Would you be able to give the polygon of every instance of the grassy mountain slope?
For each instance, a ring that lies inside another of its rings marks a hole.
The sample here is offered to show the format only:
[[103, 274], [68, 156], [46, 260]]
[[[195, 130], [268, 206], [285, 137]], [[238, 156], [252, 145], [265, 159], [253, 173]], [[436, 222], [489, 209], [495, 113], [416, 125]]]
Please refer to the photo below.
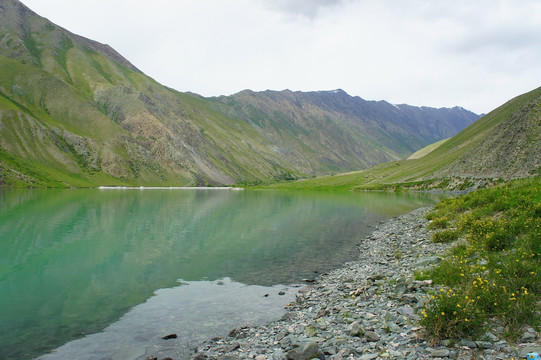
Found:
[[272, 185], [276, 187], [315, 189], [324, 188], [347, 189], [375, 189], [394, 188], [402, 186], [424, 189], [437, 187], [451, 189], [460, 189], [479, 186], [485, 183], [524, 177], [540, 174], [541, 168], [541, 87], [511, 100], [488, 114], [464, 130], [421, 158], [384, 163], [366, 170], [338, 175], [300, 181], [293, 183]]
[[364, 168], [378, 163], [401, 158], [430, 143], [453, 134], [477, 119], [477, 115], [463, 109], [430, 109], [363, 101], [341, 92], [300, 93], [282, 92], [242, 92], [233, 96], [207, 99], [192, 93], [180, 93], [161, 85], [145, 75], [110, 47], [70, 33], [34, 13], [17, 0], [0, 0], [0, 185], [19, 186], [172, 185], [214, 185], [309, 176]]
[[353, 97], [341, 90], [310, 92], [294, 92], [286, 90], [261, 92], [245, 91], [231, 96], [214, 99], [217, 109], [224, 109], [250, 123], [255, 127], [264, 129], [278, 152], [285, 158], [292, 162], [296, 159], [305, 162], [297, 164], [307, 173], [317, 173], [347, 169], [360, 169], [393, 159], [403, 158], [417, 149], [442, 138], [453, 135], [476, 120], [477, 116], [461, 108], [445, 109], [422, 108], [405, 105], [396, 106], [383, 101], [366, 101], [358, 97]]
[[434, 150], [440, 146], [448, 140], [449, 139], [445, 139], [438, 141], [427, 146], [419, 150], [412, 154], [407, 158], [408, 160], [421, 158]]

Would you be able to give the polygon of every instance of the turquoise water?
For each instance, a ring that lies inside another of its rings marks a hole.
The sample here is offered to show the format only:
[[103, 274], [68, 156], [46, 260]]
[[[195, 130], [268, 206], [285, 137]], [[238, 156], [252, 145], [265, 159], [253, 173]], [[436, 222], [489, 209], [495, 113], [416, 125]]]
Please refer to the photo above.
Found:
[[[277, 291], [273, 285], [297, 283], [328, 270], [356, 257], [356, 244], [370, 231], [369, 226], [382, 220], [434, 202], [434, 197], [422, 194], [403, 195], [380, 193], [339, 193], [209, 190], [114, 190], [80, 189], [74, 190], [0, 189], [0, 359], [27, 359], [45, 354], [72, 340], [86, 337], [83, 348], [89, 348], [90, 334], [99, 333], [127, 315], [144, 329], [146, 324], [166, 318], [173, 317], [142, 306], [157, 299], [163, 302], [161, 308], [179, 309], [179, 317], [194, 305], [202, 314], [196, 316], [190, 311], [189, 322], [174, 331], [185, 334], [186, 345], [194, 334], [205, 336], [228, 329], [208, 326], [209, 321], [220, 323], [220, 316], [226, 317], [245, 308], [248, 315], [234, 321], [243, 322], [256, 317], [244, 306], [267, 293], [274, 295]], [[261, 307], [269, 307], [269, 314], [257, 320], [265, 321], [280, 314], [282, 306], [294, 296], [290, 290], [286, 296], [268, 296]], [[137, 336], [142, 349], [154, 346], [153, 341], [160, 338], [160, 332], [168, 332], [170, 325], [158, 325]], [[237, 301], [238, 309], [228, 309], [223, 316], [213, 312], [221, 303]], [[161, 289], [177, 289], [181, 300], [168, 300]], [[206, 301], [213, 297], [219, 299], [232, 289], [236, 291], [236, 300]], [[110, 354], [93, 353], [92, 358], [116, 358]], [[205, 287], [209, 288], [204, 296], [194, 290]]]

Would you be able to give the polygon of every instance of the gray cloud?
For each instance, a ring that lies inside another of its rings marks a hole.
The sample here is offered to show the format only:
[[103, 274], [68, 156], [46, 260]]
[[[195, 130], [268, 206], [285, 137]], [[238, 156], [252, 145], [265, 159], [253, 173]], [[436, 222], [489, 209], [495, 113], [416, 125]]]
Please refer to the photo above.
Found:
[[312, 19], [316, 17], [323, 9], [340, 5], [350, 0], [276, 0], [262, 0], [263, 2], [269, 9], [291, 15], [304, 17]]

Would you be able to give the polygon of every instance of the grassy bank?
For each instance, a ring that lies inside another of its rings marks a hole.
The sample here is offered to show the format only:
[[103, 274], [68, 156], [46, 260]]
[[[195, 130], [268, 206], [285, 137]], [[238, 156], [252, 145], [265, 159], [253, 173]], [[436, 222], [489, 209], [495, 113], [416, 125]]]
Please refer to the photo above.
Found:
[[519, 329], [524, 325], [539, 327], [541, 323], [541, 313], [541, 177], [511, 181], [504, 185], [477, 191], [464, 196], [442, 201], [428, 216], [431, 227], [441, 229], [432, 240], [442, 242], [457, 242], [439, 266], [427, 273], [419, 274], [419, 278], [429, 278], [444, 286], [439, 293], [433, 295], [423, 312], [422, 324], [436, 339], [470, 337], [478, 338], [486, 332], [501, 326], [505, 337], [515, 341], [522, 333]]

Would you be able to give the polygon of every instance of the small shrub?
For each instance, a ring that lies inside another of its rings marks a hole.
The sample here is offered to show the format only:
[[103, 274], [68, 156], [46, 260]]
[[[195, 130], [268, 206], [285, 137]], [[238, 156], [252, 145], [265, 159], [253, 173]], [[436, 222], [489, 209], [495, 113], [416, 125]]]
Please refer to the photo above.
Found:
[[432, 229], [443, 229], [447, 228], [449, 223], [449, 219], [446, 217], [437, 217], [439, 218], [434, 218], [429, 224], [427, 227], [427, 228]]
[[460, 237], [460, 232], [456, 230], [442, 230], [444, 231], [437, 232], [433, 234], [432, 238], [433, 242], [438, 243], [448, 243], [452, 242], [456, 240]]
[[453, 289], [443, 290], [440, 294], [433, 295], [430, 303], [421, 312], [421, 325], [430, 330], [431, 335], [437, 339], [460, 338], [470, 336], [482, 330], [485, 316], [480, 310], [476, 308], [469, 297], [461, 293], [456, 293]]

